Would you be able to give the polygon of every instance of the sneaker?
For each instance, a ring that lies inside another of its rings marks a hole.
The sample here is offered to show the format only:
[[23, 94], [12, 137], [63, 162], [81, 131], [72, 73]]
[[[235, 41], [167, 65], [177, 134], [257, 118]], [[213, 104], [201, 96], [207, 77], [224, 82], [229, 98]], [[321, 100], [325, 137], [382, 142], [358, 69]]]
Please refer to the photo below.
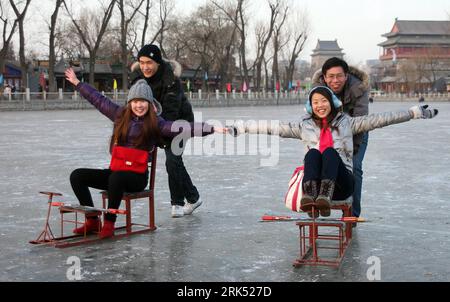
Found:
[[172, 210], [171, 214], [173, 218], [177, 218], [185, 216], [184, 215], [183, 206], [175, 205], [172, 206]]
[[183, 208], [184, 215], [188, 215], [192, 214], [192, 212], [202, 204], [202, 200], [200, 198], [197, 202], [193, 203], [186, 202]]

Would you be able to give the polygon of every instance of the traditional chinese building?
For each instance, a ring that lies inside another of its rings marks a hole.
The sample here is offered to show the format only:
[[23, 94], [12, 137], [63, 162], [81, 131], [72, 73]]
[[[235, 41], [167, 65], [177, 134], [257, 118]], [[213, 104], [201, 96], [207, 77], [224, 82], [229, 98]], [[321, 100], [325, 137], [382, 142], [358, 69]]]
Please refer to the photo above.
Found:
[[343, 49], [339, 47], [337, 40], [328, 41], [326, 40], [318, 40], [316, 47], [313, 51], [313, 53], [311, 56], [311, 69], [313, 73], [317, 70], [321, 68], [324, 62], [330, 58], [337, 57], [343, 59], [344, 56]]
[[[122, 64], [112, 64], [106, 60], [101, 60], [97, 59], [95, 63], [94, 70], [94, 84], [95, 88], [101, 91], [113, 91], [114, 80], [118, 81], [117, 82], [120, 90], [122, 86]], [[81, 81], [89, 82], [89, 74], [90, 72], [89, 61], [86, 57], [79, 60], [70, 62], [63, 59], [56, 63], [54, 71], [57, 87], [63, 89], [63, 91], [69, 91], [73, 89], [72, 85], [67, 84], [64, 73], [70, 64]]]
[[435, 91], [446, 89], [446, 85], [442, 86], [443, 88], [437, 87], [437, 83], [450, 76], [450, 21], [414, 21], [400, 20], [396, 19], [394, 24], [390, 32], [382, 35], [387, 40], [377, 45], [382, 47], [382, 53], [380, 57], [381, 64], [384, 69], [384, 75], [377, 84], [384, 90], [390, 92], [420, 92]]

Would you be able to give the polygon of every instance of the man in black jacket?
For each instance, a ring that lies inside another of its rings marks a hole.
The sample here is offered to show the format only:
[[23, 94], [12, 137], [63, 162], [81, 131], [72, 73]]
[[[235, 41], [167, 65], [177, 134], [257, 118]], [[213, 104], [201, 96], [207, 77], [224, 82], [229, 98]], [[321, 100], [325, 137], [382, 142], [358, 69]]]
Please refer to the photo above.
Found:
[[[161, 52], [157, 45], [150, 44], [145, 46], [138, 52], [138, 62], [133, 64], [130, 79], [132, 84], [139, 79], [145, 79], [152, 89], [154, 97], [162, 104], [162, 112], [161, 116], [165, 119], [171, 121], [184, 120], [190, 122], [194, 122], [194, 116], [191, 104], [185, 96], [179, 76], [181, 75], [181, 67], [179, 63], [173, 61], [169, 62], [162, 59]], [[166, 158], [166, 168], [168, 176], [172, 208], [172, 217], [181, 217], [185, 215], [190, 215], [196, 208], [202, 204], [197, 188], [194, 186], [188, 173], [184, 165], [182, 157], [182, 152], [175, 154], [171, 148], [171, 142], [167, 141], [164, 147]], [[182, 141], [180, 146], [182, 151], [184, 146]], [[175, 65], [174, 69], [171, 63]]]

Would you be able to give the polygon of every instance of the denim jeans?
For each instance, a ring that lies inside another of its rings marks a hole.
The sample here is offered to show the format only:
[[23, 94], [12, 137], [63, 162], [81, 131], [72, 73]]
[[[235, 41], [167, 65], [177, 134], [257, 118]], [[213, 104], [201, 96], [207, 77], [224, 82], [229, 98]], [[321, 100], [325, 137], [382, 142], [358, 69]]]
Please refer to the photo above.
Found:
[[366, 132], [363, 137], [363, 139], [359, 148], [358, 153], [353, 156], [353, 172], [355, 180], [355, 187], [353, 195], [353, 202], [352, 206], [353, 216], [359, 217], [361, 213], [361, 203], [362, 187], [363, 175], [362, 164], [368, 144], [368, 140], [369, 134]]
[[193, 184], [189, 175], [185, 167], [183, 162], [182, 155], [175, 155], [172, 151], [170, 147], [164, 149], [166, 156], [166, 170], [168, 174], [168, 179], [171, 198], [171, 205], [177, 205], [182, 206], [185, 204], [184, 199], [191, 203], [197, 202], [200, 197], [197, 188]]

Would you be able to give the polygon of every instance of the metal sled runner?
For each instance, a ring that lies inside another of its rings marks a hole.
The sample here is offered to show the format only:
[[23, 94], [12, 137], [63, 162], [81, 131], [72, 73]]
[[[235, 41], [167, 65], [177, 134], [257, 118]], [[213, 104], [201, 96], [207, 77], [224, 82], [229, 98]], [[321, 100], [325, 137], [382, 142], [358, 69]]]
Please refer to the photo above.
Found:
[[[129, 193], [125, 193], [122, 199], [125, 205], [125, 209], [105, 209], [108, 196], [107, 192], [101, 192], [103, 205], [102, 208], [89, 207], [69, 204], [54, 200], [54, 197], [59, 197], [63, 195], [55, 192], [39, 192], [48, 196], [48, 206], [46, 219], [43, 231], [40, 234], [35, 240], [30, 241], [31, 244], [49, 244], [59, 248], [69, 247], [92, 243], [100, 241], [97, 234], [89, 235], [85, 233], [84, 235], [65, 235], [65, 227], [67, 223], [76, 228], [86, 222], [87, 217], [94, 216], [102, 217], [106, 213], [116, 214], [125, 216], [125, 225], [115, 227], [115, 234], [112, 238], [114, 239], [136, 234], [140, 234], [156, 230], [155, 221], [154, 196], [154, 190], [156, 169], [157, 153], [157, 147], [151, 152], [152, 160], [149, 164], [149, 184], [148, 189], [141, 192]], [[148, 199], [148, 223], [144, 224], [136, 223], [132, 222], [132, 208], [131, 201], [137, 199], [144, 199]], [[50, 223], [51, 212], [52, 208], [58, 208], [60, 215], [60, 236], [55, 236], [51, 228]], [[73, 218], [67, 218], [66, 215], [73, 215]], [[77, 217], [82, 216], [82, 218]]]

